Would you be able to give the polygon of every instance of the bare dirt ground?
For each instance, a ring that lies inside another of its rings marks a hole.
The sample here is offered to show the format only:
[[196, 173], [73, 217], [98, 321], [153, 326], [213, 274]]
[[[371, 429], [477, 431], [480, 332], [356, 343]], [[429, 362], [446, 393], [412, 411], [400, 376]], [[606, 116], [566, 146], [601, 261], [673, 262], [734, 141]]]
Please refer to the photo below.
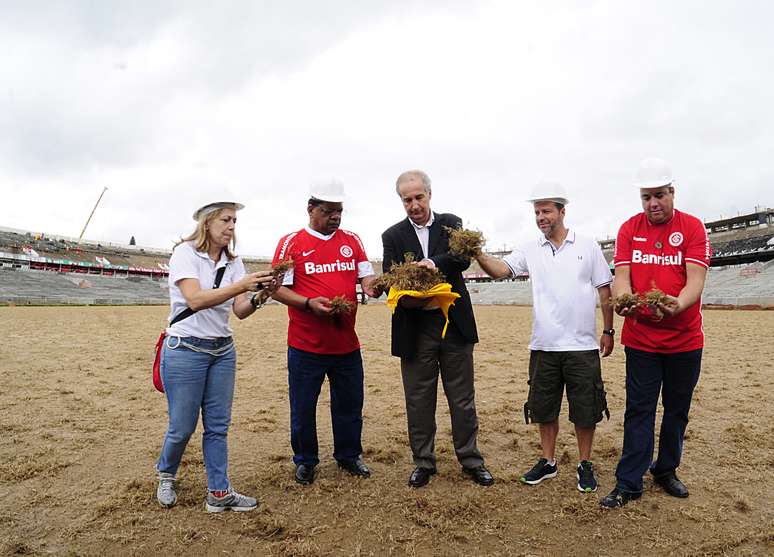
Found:
[[0, 325], [6, 336], [0, 347], [0, 553], [75, 555], [223, 554], [294, 555], [774, 555], [774, 417], [771, 336], [774, 329], [774, 312], [708, 311], [705, 315], [707, 338], [702, 376], [695, 396], [680, 475], [692, 491], [685, 501], [669, 497], [647, 478], [644, 498], [618, 511], [600, 511], [597, 500], [610, 489], [622, 441], [624, 370], [621, 346], [603, 363], [612, 419], [599, 425], [594, 459], [601, 485], [599, 493], [585, 496], [575, 489], [576, 443], [564, 410], [558, 447], [560, 476], [537, 487], [520, 486], [515, 477], [533, 464], [539, 453], [536, 427], [524, 425], [521, 410], [526, 394], [530, 307], [476, 307], [482, 343], [476, 349], [478, 407], [481, 427], [479, 445], [498, 483], [486, 489], [463, 478], [453, 453], [445, 398], [439, 396], [437, 445], [440, 472], [425, 489], [413, 490], [405, 485], [412, 466], [407, 442], [403, 394], [397, 360], [389, 356], [389, 315], [383, 304], [360, 307], [359, 327], [366, 367], [365, 458], [374, 471], [371, 479], [354, 481], [333, 462], [327, 387], [320, 398], [319, 427], [322, 461], [316, 482], [307, 488], [293, 483], [290, 456], [285, 351], [286, 312], [272, 305], [234, 326], [240, 360], [230, 440], [230, 476], [236, 488], [261, 499], [258, 511], [209, 515], [203, 505], [206, 487], [199, 434], [192, 438], [179, 474], [179, 505], [167, 511], [156, 503], [153, 467], [166, 425], [166, 399], [152, 389], [150, 378], [152, 348], [167, 308], [112, 307], [0, 308]]

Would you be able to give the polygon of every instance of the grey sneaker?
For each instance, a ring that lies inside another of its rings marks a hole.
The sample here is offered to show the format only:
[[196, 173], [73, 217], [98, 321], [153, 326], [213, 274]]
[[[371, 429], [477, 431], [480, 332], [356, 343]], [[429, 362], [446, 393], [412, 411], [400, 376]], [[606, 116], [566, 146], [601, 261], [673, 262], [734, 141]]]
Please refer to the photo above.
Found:
[[209, 491], [206, 502], [206, 511], [214, 513], [221, 512], [228, 510], [242, 512], [254, 510], [257, 506], [257, 499], [237, 493], [230, 487], [227, 493], [224, 497], [216, 497]]
[[177, 498], [175, 490], [176, 477], [172, 474], [163, 472], [158, 472], [159, 483], [157, 489], [157, 499], [160, 505], [164, 507], [169, 508], [175, 505], [177, 501]]

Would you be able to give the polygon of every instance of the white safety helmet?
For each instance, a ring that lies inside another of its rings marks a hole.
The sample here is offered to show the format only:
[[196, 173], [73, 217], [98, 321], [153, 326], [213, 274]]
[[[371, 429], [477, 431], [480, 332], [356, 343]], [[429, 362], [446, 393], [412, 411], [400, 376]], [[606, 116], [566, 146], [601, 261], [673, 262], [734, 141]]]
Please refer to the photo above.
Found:
[[662, 159], [653, 157], [649, 157], [641, 161], [635, 175], [634, 185], [638, 188], [643, 188], [647, 189], [664, 187], [672, 184], [673, 180], [671, 165]]
[[549, 201], [565, 205], [570, 204], [564, 187], [560, 184], [555, 182], [541, 181], [533, 188], [530, 197], [527, 202], [533, 203], [541, 201]]
[[198, 222], [201, 217], [216, 210], [224, 208], [230, 208], [238, 211], [244, 208], [244, 205], [240, 203], [229, 201], [219, 201], [217, 202], [207, 203], [196, 210], [193, 215], [193, 219]]
[[326, 202], [331, 202], [335, 203], [344, 201], [345, 197], [343, 182], [337, 179], [327, 180], [328, 181], [315, 182], [310, 188], [310, 197], [316, 200]]

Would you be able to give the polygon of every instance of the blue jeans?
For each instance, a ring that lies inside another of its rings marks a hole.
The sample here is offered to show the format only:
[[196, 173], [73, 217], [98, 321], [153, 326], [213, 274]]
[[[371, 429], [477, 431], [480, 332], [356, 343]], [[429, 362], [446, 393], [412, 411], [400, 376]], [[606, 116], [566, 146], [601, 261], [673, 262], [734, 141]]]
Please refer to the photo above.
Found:
[[352, 462], [361, 455], [362, 410], [364, 398], [364, 373], [360, 350], [341, 355], [317, 354], [288, 347], [288, 376], [291, 419], [291, 443], [294, 454], [293, 460], [296, 465], [302, 464], [316, 466], [319, 462], [316, 423], [316, 409], [318, 399], [325, 376], [329, 377], [331, 402], [330, 406], [334, 441], [334, 458], [340, 462]]
[[[202, 445], [209, 491], [227, 490], [230, 486], [227, 474], [228, 461], [227, 435], [230, 422], [235, 380], [236, 353], [233, 348], [225, 354], [218, 356], [192, 350], [178, 343], [178, 337], [168, 337], [165, 342], [160, 362], [160, 371], [168, 403], [169, 421], [157, 466], [160, 472], [176, 474], [187, 444], [197, 425], [200, 408], [202, 417], [203, 428]], [[202, 349], [214, 350], [232, 342], [232, 338], [204, 339], [184, 336], [180, 341]]]
[[[701, 363], [702, 349], [672, 354], [653, 353], [626, 347], [626, 408], [624, 422], [624, 439], [622, 455], [616, 470], [617, 486], [621, 491], [638, 492], [643, 491], [643, 475], [650, 468], [653, 475], [658, 477], [674, 473], [680, 463], [684, 438], [693, 392], [699, 378]], [[659, 447], [657, 461], [653, 461], [656, 410], [660, 391], [664, 410], [659, 437]]]

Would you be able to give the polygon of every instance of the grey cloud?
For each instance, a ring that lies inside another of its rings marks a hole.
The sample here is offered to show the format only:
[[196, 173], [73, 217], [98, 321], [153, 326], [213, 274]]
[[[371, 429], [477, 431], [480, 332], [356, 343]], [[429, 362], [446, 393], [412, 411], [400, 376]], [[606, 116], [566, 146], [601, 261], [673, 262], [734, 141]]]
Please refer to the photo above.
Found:
[[[419, 13], [442, 6], [449, 10], [456, 3], [430, 2], [414, 5], [373, 1], [341, 2], [66, 2], [29, 2], [6, 5], [0, 25], [0, 45], [24, 58], [21, 72], [18, 65], [0, 64], [0, 101], [6, 108], [0, 115], [0, 161], [34, 176], [88, 165], [128, 165], [169, 156], [162, 134], [190, 133], [197, 123], [186, 121], [183, 129], [173, 115], [180, 105], [188, 105], [193, 113], [206, 111], [220, 99], [235, 95], [246, 85], [272, 76], [285, 76], [298, 70], [353, 32], [367, 28], [386, 17]], [[167, 45], [181, 50], [164, 75], [147, 75], [146, 70], [160, 61], [146, 58], [145, 47]]]

